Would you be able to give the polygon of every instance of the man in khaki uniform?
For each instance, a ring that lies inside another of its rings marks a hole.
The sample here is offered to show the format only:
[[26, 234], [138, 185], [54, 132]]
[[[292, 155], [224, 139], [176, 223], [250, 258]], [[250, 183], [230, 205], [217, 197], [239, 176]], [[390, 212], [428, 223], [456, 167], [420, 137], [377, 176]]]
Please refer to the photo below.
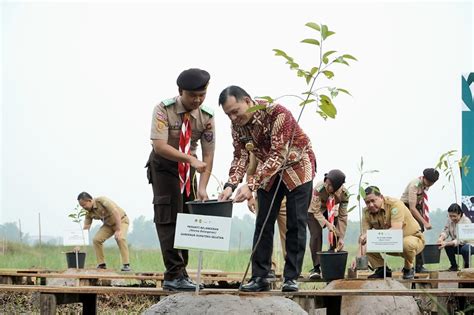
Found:
[[91, 198], [93, 197], [85, 191], [79, 194], [77, 199], [81, 207], [87, 211], [85, 218], [83, 229], [88, 230], [90, 229], [93, 219], [100, 220], [104, 223], [93, 238], [93, 244], [96, 255], [98, 265], [97, 268], [102, 269], [106, 269], [106, 265], [103, 248], [103, 243], [113, 235], [114, 236], [120, 251], [123, 266], [120, 270], [125, 271], [131, 271], [129, 261], [129, 252], [126, 237], [129, 225], [129, 220], [124, 210], [118, 206], [115, 202], [106, 197]]
[[[313, 268], [310, 272], [309, 279], [321, 279], [320, 262], [317, 252], [322, 250], [322, 232], [324, 227], [327, 227], [329, 231], [333, 231], [335, 234], [330, 249], [342, 250], [344, 243], [344, 238], [347, 227], [349, 192], [343, 185], [345, 181], [345, 175], [342, 171], [335, 169], [325, 174], [324, 181], [317, 183], [313, 191], [311, 205], [308, 210], [308, 226], [310, 233], [310, 250], [313, 263]], [[328, 220], [328, 212], [327, 205], [329, 198], [334, 198], [335, 217], [332, 225]]]
[[[423, 208], [425, 205], [424, 195], [428, 190], [439, 178], [439, 172], [433, 168], [427, 168], [423, 171], [423, 175], [412, 180], [407, 186], [400, 199], [409, 209], [413, 216], [419, 224], [423, 233], [425, 229], [429, 231], [432, 227], [429, 221], [429, 218], [425, 218], [423, 214]], [[415, 270], [417, 273], [428, 272], [423, 265], [423, 257], [421, 253], [416, 256], [416, 263]]]
[[[179, 96], [164, 100], [155, 106], [152, 118], [151, 137], [153, 149], [149, 157], [147, 175], [153, 189], [154, 221], [160, 243], [161, 250], [165, 267], [163, 287], [165, 290], [194, 291], [197, 285], [189, 278], [186, 269], [188, 262], [188, 250], [174, 249], [174, 242], [177, 214], [189, 212], [186, 202], [198, 199], [203, 201], [209, 199], [206, 190], [213, 164], [215, 142], [214, 111], [203, 104], [206, 96], [210, 76], [208, 72], [200, 69], [193, 68], [183, 71], [178, 77], [177, 81]], [[198, 140], [202, 147], [202, 161], [197, 158], [196, 153]], [[195, 170], [200, 173], [198, 186], [194, 180]]]
[[[378, 188], [374, 186], [370, 186], [365, 189], [366, 196], [364, 200], [366, 204], [364, 211], [363, 222], [363, 230], [359, 240], [359, 246], [365, 245], [367, 240], [367, 230], [372, 229], [377, 229], [381, 230], [388, 229], [403, 229], [403, 253], [389, 253], [389, 255], [397, 256], [401, 256], [405, 259], [404, 263], [403, 274], [403, 279], [410, 279], [414, 278], [414, 264], [415, 256], [423, 250], [425, 244], [425, 240], [419, 225], [403, 202], [397, 199], [383, 196]], [[378, 253], [367, 253], [368, 259], [371, 266], [375, 269], [375, 273], [369, 276], [369, 278], [384, 278], [383, 257]], [[391, 277], [391, 270], [387, 267], [386, 277]]]
[[[281, 244], [283, 259], [285, 259], [286, 253], [286, 234], [287, 230], [286, 207], [286, 197], [282, 201], [280, 209], [277, 217], [277, 221], [279, 233]], [[247, 176], [247, 181], [249, 181], [256, 171], [257, 167], [257, 160], [254, 154], [249, 150], [249, 163], [246, 176]], [[249, 209], [252, 213], [257, 214], [258, 210], [257, 194], [254, 193], [254, 196], [248, 200], [247, 204]], [[269, 273], [267, 277], [270, 278], [275, 278], [276, 276], [277, 265], [274, 253], [274, 250], [272, 253], [272, 268]]]

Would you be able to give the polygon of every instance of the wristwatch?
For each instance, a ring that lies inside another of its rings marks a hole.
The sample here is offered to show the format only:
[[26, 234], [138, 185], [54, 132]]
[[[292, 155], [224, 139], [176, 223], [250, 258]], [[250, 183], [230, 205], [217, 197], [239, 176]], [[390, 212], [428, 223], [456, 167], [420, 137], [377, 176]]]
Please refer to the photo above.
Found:
[[224, 184], [224, 191], [227, 187], [231, 187], [233, 193], [237, 187], [237, 185], [229, 183], [230, 182], [228, 182]]

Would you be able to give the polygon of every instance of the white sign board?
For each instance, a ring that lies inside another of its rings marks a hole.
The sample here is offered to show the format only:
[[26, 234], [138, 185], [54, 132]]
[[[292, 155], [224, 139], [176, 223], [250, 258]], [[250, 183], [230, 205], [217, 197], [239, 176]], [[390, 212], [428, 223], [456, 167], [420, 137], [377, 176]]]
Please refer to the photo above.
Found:
[[367, 252], [384, 253], [398, 253], [403, 252], [403, 232], [400, 228], [400, 230], [367, 230]]
[[461, 240], [466, 241], [470, 241], [474, 240], [474, 224], [472, 223], [470, 224], [459, 224], [457, 225], [458, 231], [458, 239]]
[[68, 229], [64, 230], [63, 239], [63, 245], [68, 246], [87, 246], [89, 243], [88, 235], [88, 231], [86, 230], [81, 230], [77, 228], [73, 229]]
[[183, 213], [178, 213], [177, 218], [174, 247], [176, 248], [187, 249], [210, 250], [225, 251], [229, 251], [231, 224], [232, 218], [215, 216], [189, 214]]

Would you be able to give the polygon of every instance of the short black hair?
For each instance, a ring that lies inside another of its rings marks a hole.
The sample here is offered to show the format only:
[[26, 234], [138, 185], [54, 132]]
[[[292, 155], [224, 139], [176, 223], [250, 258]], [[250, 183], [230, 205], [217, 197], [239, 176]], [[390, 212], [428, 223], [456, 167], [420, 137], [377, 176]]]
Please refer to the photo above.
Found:
[[462, 217], [463, 213], [462, 208], [458, 205], [460, 204], [454, 203], [452, 203], [448, 208], [448, 213], [452, 213], [461, 214]]
[[245, 98], [243, 97], [247, 97], [251, 98], [249, 94], [242, 88], [238, 86], [232, 85], [227, 87], [220, 93], [219, 100], [219, 105], [221, 106], [226, 102], [228, 98], [232, 96], [235, 97], [236, 101], [241, 101]]
[[93, 199], [91, 195], [89, 193], [85, 192], [81, 192], [78, 196], [77, 199], [78, 201], [83, 200], [91, 200]]
[[382, 195], [379, 188], [376, 186], [367, 186], [369, 187], [365, 188], [365, 194], [367, 195], [371, 194], [375, 194], [376, 196], [380, 196]]

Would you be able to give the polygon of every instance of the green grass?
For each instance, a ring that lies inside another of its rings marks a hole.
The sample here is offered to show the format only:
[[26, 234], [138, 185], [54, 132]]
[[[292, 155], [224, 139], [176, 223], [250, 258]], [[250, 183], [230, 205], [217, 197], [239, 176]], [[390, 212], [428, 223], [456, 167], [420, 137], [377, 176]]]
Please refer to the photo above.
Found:
[[[41, 248], [37, 246], [32, 247], [21, 244], [9, 243], [4, 255], [0, 254], [0, 268], [10, 268], [14, 269], [25, 268], [42, 268], [54, 270], [67, 269], [65, 252], [72, 249], [70, 247], [58, 246], [42, 246]], [[203, 269], [214, 269], [232, 272], [244, 272], [250, 257], [250, 250], [243, 251], [217, 252], [203, 252]], [[130, 250], [130, 259], [132, 268], [136, 272], [164, 272], [164, 267], [162, 257], [160, 250], [134, 249], [133, 246]], [[108, 268], [113, 269], [120, 269], [121, 265], [119, 252], [117, 246], [105, 247], [105, 255]], [[438, 270], [447, 269], [450, 265], [444, 251], [442, 251], [440, 264], [436, 264], [424, 265], [428, 270]], [[94, 249], [90, 246], [82, 249], [87, 253], [86, 260], [86, 268], [95, 268], [96, 264]], [[403, 259], [400, 257], [395, 257], [387, 255], [388, 265], [395, 270], [403, 268]], [[197, 269], [198, 261], [198, 251], [190, 251], [188, 269]], [[307, 273], [312, 267], [312, 263], [309, 251], [307, 248], [305, 256], [302, 272]], [[279, 251], [273, 256], [277, 264], [277, 271], [282, 272], [284, 263], [282, 255]], [[347, 267], [349, 267], [351, 262], [354, 258], [356, 251], [356, 246], [349, 246], [345, 249], [349, 252]]]

